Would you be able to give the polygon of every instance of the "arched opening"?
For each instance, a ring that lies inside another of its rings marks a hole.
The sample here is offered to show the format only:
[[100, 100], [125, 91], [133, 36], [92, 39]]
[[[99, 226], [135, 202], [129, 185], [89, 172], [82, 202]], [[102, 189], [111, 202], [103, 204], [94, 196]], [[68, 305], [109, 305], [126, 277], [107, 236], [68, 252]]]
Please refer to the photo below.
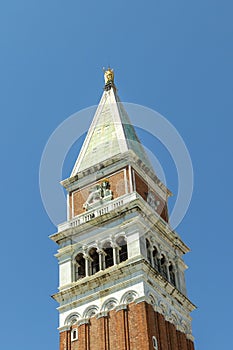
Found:
[[168, 278], [168, 274], [166, 260], [165, 256], [163, 254], [161, 255], [160, 264], [161, 273], [167, 280]]
[[91, 259], [91, 264], [90, 268], [91, 272], [90, 270], [91, 275], [92, 275], [99, 271], [100, 270], [99, 261], [99, 255], [97, 251], [97, 248], [91, 248], [89, 252], [89, 255]]
[[151, 247], [150, 243], [148, 239], [146, 239], [146, 250], [147, 258], [151, 265], [152, 262], [151, 259]]
[[85, 261], [84, 257], [82, 253], [80, 253], [76, 256], [75, 261], [76, 261], [75, 268], [75, 280], [77, 280], [85, 277], [86, 276], [85, 265]]
[[169, 273], [170, 281], [173, 286], [176, 286], [176, 281], [174, 269], [172, 263], [170, 263], [169, 266]]
[[117, 239], [117, 243], [120, 248], [119, 249], [119, 261], [120, 263], [128, 259], [128, 256], [127, 243], [124, 237], [123, 238], [122, 236]]
[[112, 246], [111, 248], [111, 244], [110, 242], [106, 242], [104, 245], [103, 249], [105, 253], [104, 260], [105, 258], [105, 268], [106, 268], [110, 267], [114, 265], [113, 250]]
[[155, 269], [159, 272], [160, 272], [160, 266], [158, 256], [158, 251], [156, 247], [153, 247], [153, 253], [152, 251], [153, 261], [153, 265]]

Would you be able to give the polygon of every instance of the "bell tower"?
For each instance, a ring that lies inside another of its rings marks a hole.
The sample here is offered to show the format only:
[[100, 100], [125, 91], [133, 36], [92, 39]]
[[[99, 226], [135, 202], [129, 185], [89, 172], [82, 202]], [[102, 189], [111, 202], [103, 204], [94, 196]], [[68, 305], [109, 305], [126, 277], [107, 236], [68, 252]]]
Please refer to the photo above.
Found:
[[109, 68], [104, 72], [105, 86], [103, 94], [88, 132], [70, 177], [60, 183], [67, 189], [68, 216], [66, 222], [58, 225], [58, 231], [49, 237], [58, 244], [57, 258], [59, 265], [59, 291], [52, 297], [58, 302], [60, 342], [60, 350], [194, 350], [190, 313], [196, 308], [187, 297], [184, 274], [186, 267], [182, 257], [189, 249], [169, 224], [167, 201], [171, 193], [157, 177], [142, 145], [118, 96], [114, 81], [114, 71]]

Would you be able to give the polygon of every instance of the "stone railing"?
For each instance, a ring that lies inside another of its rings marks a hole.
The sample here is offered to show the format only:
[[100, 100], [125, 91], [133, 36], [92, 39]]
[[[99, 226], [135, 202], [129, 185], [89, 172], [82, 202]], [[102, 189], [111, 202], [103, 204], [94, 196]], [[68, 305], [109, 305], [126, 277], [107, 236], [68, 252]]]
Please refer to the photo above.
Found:
[[121, 206], [126, 204], [138, 198], [139, 197], [137, 193], [133, 192], [134, 193], [127, 194], [125, 195], [110, 201], [90, 210], [89, 210], [84, 213], [77, 216], [69, 221], [62, 223], [58, 225], [58, 232], [60, 232], [69, 228], [78, 226], [91, 220], [95, 218], [108, 213], [116, 209]]

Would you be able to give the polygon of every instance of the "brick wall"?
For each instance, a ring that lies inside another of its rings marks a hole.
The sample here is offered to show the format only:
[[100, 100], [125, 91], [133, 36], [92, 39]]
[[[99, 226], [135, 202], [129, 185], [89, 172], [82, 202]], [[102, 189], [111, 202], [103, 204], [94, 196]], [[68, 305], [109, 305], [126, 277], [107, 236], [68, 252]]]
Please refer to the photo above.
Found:
[[168, 222], [168, 216], [167, 203], [156, 193], [150, 188], [149, 188], [147, 183], [140, 175], [135, 172], [135, 180], [136, 190], [145, 201], [147, 201], [147, 195], [149, 191], [153, 193], [155, 197], [156, 201], [159, 201], [159, 204], [157, 209], [156, 210], [157, 213], [167, 222]]
[[177, 330], [173, 324], [165, 320], [164, 316], [154, 311], [153, 307], [145, 302], [138, 303], [140, 304], [131, 303], [126, 310], [121, 310], [117, 311], [113, 310], [108, 313], [108, 316], [99, 318], [94, 317], [90, 318], [89, 324], [83, 324], [78, 327], [78, 340], [71, 342], [70, 335], [70, 331], [65, 331], [60, 333], [60, 350], [154, 350], [151, 337], [156, 336], [158, 343], [158, 350], [194, 350], [194, 346], [192, 341], [186, 338], [185, 334]]
[[[80, 189], [69, 194], [70, 218], [71, 216], [72, 218], [72, 195], [73, 197], [74, 209], [73, 207], [74, 216], [76, 216], [85, 212], [83, 205], [86, 201], [88, 197], [90, 189], [97, 185], [102, 183], [104, 179], [101, 179], [96, 182], [89, 185], [84, 188]], [[110, 189], [113, 193], [113, 199], [118, 198], [118, 197], [123, 195], [126, 193], [125, 186], [124, 170], [123, 169], [115, 174], [114, 174], [107, 177], [109, 181], [110, 185]], [[128, 188], [128, 178], [126, 182], [127, 190]], [[126, 171], [126, 177], [128, 177], [128, 173]]]
[[[74, 216], [76, 216], [85, 212], [83, 205], [86, 201], [90, 192], [89, 191], [95, 186], [103, 181], [103, 178], [86, 187], [69, 193], [69, 214], [72, 219], [72, 211]], [[159, 203], [158, 207], [156, 211], [167, 223], [168, 221], [168, 216], [167, 203], [156, 193], [149, 188], [147, 182], [139, 175], [135, 171], [135, 182], [136, 190], [145, 201], [147, 201], [147, 195], [150, 190], [153, 193], [156, 199]], [[125, 178], [124, 169], [112, 175], [108, 176], [111, 191], [113, 192], [113, 200], [123, 195], [127, 192], [130, 192], [129, 183], [130, 183], [129, 179], [130, 175], [128, 167], [125, 169], [126, 173], [126, 180]], [[71, 207], [74, 205], [74, 208]]]

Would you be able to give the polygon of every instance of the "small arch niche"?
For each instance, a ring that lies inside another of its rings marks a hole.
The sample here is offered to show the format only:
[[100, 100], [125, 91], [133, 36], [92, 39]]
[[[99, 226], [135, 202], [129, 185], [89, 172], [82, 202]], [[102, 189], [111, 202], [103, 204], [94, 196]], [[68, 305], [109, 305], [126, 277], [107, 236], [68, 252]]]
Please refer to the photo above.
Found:
[[73, 313], [71, 314], [67, 317], [65, 321], [65, 325], [73, 326], [74, 325], [77, 323], [80, 316], [78, 313]]
[[88, 318], [88, 319], [95, 316], [99, 310], [99, 309], [96, 305], [92, 305], [90, 306], [85, 310], [83, 314], [83, 318]]

